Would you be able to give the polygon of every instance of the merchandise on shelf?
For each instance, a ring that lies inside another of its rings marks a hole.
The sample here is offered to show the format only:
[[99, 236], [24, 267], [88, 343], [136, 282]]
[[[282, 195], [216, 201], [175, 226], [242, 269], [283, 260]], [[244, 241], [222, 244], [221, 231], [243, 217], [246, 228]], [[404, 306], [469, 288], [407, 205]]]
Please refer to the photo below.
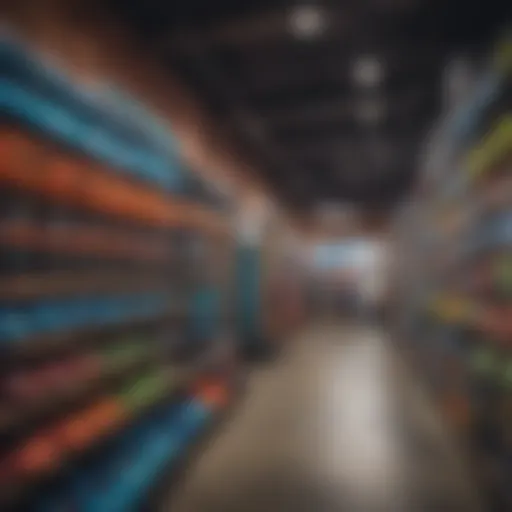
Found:
[[[0, 44], [0, 106], [5, 113], [0, 124], [0, 350], [2, 370], [0, 388], [0, 508], [47, 510], [136, 511], [153, 485], [177, 457], [183, 455], [212, 416], [226, 406], [230, 398], [229, 363], [216, 361], [215, 376], [222, 382], [201, 380], [212, 374], [208, 358], [230, 324], [224, 305], [230, 299], [231, 271], [211, 256], [221, 245], [227, 254], [231, 253], [227, 201], [183, 164], [169, 126], [129, 96], [107, 85], [91, 93], [16, 37], [4, 38]], [[213, 276], [199, 274], [188, 252], [189, 239], [206, 242], [201, 263]], [[177, 349], [186, 345], [196, 348], [183, 356]]]
[[[475, 462], [474, 467], [483, 489], [489, 492], [490, 505], [498, 505], [497, 510], [508, 510], [512, 507], [510, 462], [511, 458], [512, 350], [512, 304], [511, 281], [512, 233], [512, 114], [510, 42], [506, 50], [492, 63], [471, 97], [441, 128], [431, 147], [432, 159], [425, 167], [424, 181], [428, 184], [398, 216], [396, 226], [397, 252], [403, 255], [404, 266], [397, 272], [398, 336], [410, 342], [417, 366], [426, 373], [427, 380], [435, 384], [435, 393], [450, 424], [461, 434], [463, 442]], [[456, 216], [452, 223], [447, 212]]]

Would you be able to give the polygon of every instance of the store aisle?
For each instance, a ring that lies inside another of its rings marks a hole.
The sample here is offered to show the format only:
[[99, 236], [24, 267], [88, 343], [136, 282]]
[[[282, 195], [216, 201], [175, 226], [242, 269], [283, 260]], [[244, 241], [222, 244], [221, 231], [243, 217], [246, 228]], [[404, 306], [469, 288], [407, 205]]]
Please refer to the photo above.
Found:
[[332, 511], [363, 512], [432, 512], [477, 510], [461, 473], [460, 466], [435, 418], [417, 387], [407, 378], [382, 335], [375, 329], [321, 325], [304, 331], [286, 356], [253, 372], [247, 395], [230, 420], [211, 441], [177, 488], [172, 489], [161, 510], [177, 512], [328, 512]]

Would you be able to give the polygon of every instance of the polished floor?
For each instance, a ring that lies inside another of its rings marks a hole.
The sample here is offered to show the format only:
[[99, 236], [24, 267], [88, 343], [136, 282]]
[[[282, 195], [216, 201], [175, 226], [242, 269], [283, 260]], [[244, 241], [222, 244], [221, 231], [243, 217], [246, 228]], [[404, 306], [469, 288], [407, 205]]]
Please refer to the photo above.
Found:
[[177, 512], [453, 512], [478, 510], [455, 449], [418, 386], [403, 368], [383, 334], [374, 328], [323, 323], [303, 331], [282, 357], [252, 371], [247, 394], [228, 421], [212, 438], [177, 486], [171, 490], [161, 510]]

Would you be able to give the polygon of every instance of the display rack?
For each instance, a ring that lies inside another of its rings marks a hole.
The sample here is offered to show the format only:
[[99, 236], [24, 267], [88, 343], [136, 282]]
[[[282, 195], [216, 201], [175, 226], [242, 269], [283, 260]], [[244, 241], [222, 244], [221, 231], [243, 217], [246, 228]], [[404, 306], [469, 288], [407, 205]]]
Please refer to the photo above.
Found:
[[246, 355], [250, 358], [265, 358], [275, 356], [294, 332], [295, 333], [304, 320], [304, 299], [306, 287], [304, 280], [305, 273], [299, 251], [293, 251], [285, 242], [286, 231], [267, 228], [258, 243], [247, 243], [241, 240], [237, 246], [236, 260], [237, 276], [236, 280], [237, 292], [237, 330]]
[[493, 55], [470, 97], [451, 114], [438, 129], [428, 148], [430, 158], [425, 166], [422, 184], [412, 201], [406, 205], [397, 217], [395, 235], [398, 256], [396, 278], [397, 336], [427, 380], [445, 416], [473, 460], [474, 473], [484, 492], [487, 510], [511, 510], [512, 501], [512, 315], [512, 64], [510, 39], [506, 39]]
[[125, 511], [138, 509], [161, 472], [186, 451], [193, 440], [228, 403], [234, 391], [236, 363], [230, 338], [232, 316], [227, 305], [233, 301], [229, 259], [233, 254], [227, 202], [183, 165], [168, 127], [132, 98], [108, 88], [89, 90], [79, 86], [60, 69], [13, 37], [0, 44], [0, 106], [3, 112], [0, 128], [0, 479], [0, 509], [37, 510]]

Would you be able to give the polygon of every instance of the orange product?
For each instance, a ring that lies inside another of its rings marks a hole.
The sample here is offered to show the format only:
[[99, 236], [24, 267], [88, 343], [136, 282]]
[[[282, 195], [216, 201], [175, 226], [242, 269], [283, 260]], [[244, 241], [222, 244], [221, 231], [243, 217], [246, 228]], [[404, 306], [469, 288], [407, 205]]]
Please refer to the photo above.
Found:
[[134, 183], [121, 176], [113, 174], [100, 166], [63, 152], [62, 154], [55, 148], [48, 149], [44, 144], [18, 131], [4, 130], [0, 135], [0, 153], [2, 157], [0, 164], [0, 181], [56, 200], [62, 204], [77, 206], [112, 215], [123, 216], [155, 225], [171, 227], [184, 224], [190, 226], [214, 231], [218, 228], [218, 224], [212, 213], [207, 209], [181, 201], [173, 200], [157, 190]]
[[2, 126], [0, 133], [0, 153], [2, 165], [3, 166], [12, 168], [19, 164], [19, 155], [23, 156], [27, 155], [26, 149], [27, 145], [26, 138], [22, 132], [11, 127], [7, 126]]
[[41, 159], [37, 157], [38, 146], [22, 133], [12, 130], [3, 130], [0, 136], [0, 152], [1, 156], [0, 167], [0, 180], [15, 186], [19, 186], [30, 189], [34, 188], [34, 183], [37, 179], [36, 166], [41, 163]]
[[154, 197], [148, 197], [148, 191], [130, 183], [118, 176], [112, 176], [97, 170], [89, 169], [84, 180], [86, 185], [80, 200], [83, 205], [105, 213], [127, 216], [134, 219], [154, 222], [158, 220], [155, 215], [151, 210], [154, 209], [153, 201]]
[[101, 401], [74, 415], [66, 420], [59, 429], [61, 442], [63, 442], [65, 447], [70, 449], [77, 450], [83, 449], [89, 445], [96, 439], [121, 423], [125, 418], [125, 413], [120, 404], [113, 399], [109, 398]]
[[80, 182], [80, 170], [76, 161], [69, 156], [63, 156], [53, 155], [48, 161], [43, 173], [44, 179], [41, 188], [41, 192], [53, 198], [56, 198], [67, 204], [74, 204], [81, 193], [83, 189]]

